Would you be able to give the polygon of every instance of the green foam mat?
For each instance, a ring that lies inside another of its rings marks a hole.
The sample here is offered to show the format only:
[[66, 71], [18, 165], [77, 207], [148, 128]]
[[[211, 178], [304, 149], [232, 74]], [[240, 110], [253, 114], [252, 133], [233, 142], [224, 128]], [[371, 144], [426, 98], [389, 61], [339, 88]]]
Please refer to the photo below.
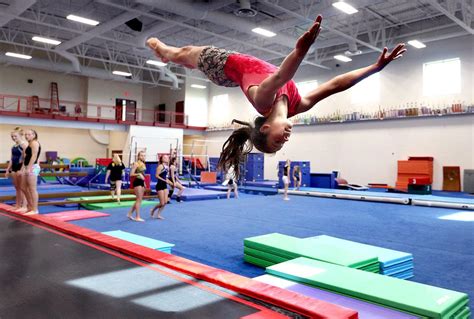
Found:
[[[129, 207], [133, 206], [134, 202], [135, 201], [124, 201], [120, 203], [120, 204], [116, 202], [112, 202], [98, 203], [83, 204], [84, 207], [90, 210], [95, 210], [111, 208]], [[142, 201], [141, 206], [148, 206], [157, 205], [158, 203], [159, 202], [151, 201]]]
[[387, 268], [393, 265], [396, 265], [404, 262], [413, 265], [413, 258], [412, 254], [408, 253], [385, 248], [362, 243], [352, 241], [330, 236], [324, 235], [320, 235], [318, 236], [302, 239], [309, 242], [322, 242], [329, 243], [335, 246], [339, 246], [353, 250], [359, 251], [363, 251], [377, 255], [378, 259], [381, 264], [381, 268]]
[[279, 256], [274, 255], [269, 253], [246, 247], [244, 247], [244, 254], [258, 258], [268, 261], [272, 263], [272, 265], [275, 264], [287, 261], [290, 260]]
[[273, 265], [273, 263], [259, 258], [247, 255], [244, 255], [244, 261], [262, 268], [266, 268], [272, 265]]
[[355, 251], [341, 247], [336, 247], [327, 243], [315, 244], [312, 242], [307, 242], [302, 239], [277, 233], [263, 235], [244, 239], [244, 246], [278, 255], [284, 257], [294, 258], [301, 257], [305, 257], [313, 259], [353, 268], [362, 268], [379, 262], [376, 254]]
[[371, 302], [421, 316], [438, 319], [461, 318], [468, 303], [468, 294], [422, 284], [349, 268], [306, 258], [298, 258], [293, 260], [267, 267], [266, 272], [270, 274], [304, 283]]

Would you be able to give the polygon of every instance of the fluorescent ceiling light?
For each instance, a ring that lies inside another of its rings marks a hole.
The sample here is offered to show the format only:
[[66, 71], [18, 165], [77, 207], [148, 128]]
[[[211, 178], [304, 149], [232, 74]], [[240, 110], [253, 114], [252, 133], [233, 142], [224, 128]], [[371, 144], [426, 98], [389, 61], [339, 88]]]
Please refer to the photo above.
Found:
[[358, 10], [349, 4], [345, 2], [341, 1], [337, 2], [334, 2], [332, 5], [336, 8], [345, 13], [350, 15], [355, 13], [359, 11]]
[[409, 44], [414, 47], [419, 49], [427, 47], [426, 46], [426, 45], [420, 41], [416, 40], [411, 40], [407, 42], [409, 43], [407, 44]]
[[147, 60], [146, 63], [149, 64], [162, 67], [167, 65], [168, 64], [160, 61], [152, 60]]
[[32, 40], [39, 42], [55, 45], [58, 45], [62, 42], [57, 40], [46, 38], [41, 37], [37, 36], [33, 36], [35, 37], [32, 37]]
[[26, 55], [10, 52], [6, 52], [5, 55], [8, 56], [16, 58], [24, 59], [28, 60], [32, 58], [32, 56]]
[[202, 85], [194, 84], [192, 84], [191, 87], [199, 89], [206, 89], [207, 87]]
[[71, 14], [66, 17], [69, 21], [70, 20], [86, 24], [90, 25], [95, 26], [99, 24], [99, 22], [91, 19], [89, 19]]
[[352, 59], [346, 56], [342, 55], [338, 55], [334, 56], [334, 58], [340, 61], [344, 62], [348, 62], [352, 61]]
[[131, 73], [119, 71], [113, 71], [112, 73], [116, 75], [128, 77], [131, 77], [132, 75]]
[[258, 34], [268, 37], [272, 37], [276, 36], [276, 33], [270, 31], [262, 28], [256, 28], [252, 29], [252, 31]]

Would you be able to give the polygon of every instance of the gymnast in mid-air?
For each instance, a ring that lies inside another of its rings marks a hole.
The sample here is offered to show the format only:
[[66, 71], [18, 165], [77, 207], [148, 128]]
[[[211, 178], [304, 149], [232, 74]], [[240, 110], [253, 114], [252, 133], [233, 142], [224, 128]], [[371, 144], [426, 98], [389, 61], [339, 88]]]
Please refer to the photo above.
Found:
[[308, 51], [316, 39], [321, 29], [322, 16], [318, 16], [311, 27], [297, 41], [295, 47], [283, 61], [279, 68], [255, 57], [210, 46], [195, 46], [173, 47], [165, 44], [156, 38], [147, 39], [147, 44], [163, 62], [172, 62], [191, 69], [199, 68], [213, 83], [220, 86], [233, 87], [240, 86], [249, 101], [261, 115], [255, 118], [254, 123], [233, 120], [244, 126], [234, 131], [224, 144], [220, 158], [219, 165], [222, 170], [227, 171], [233, 165], [237, 179], [240, 174], [239, 164], [254, 147], [265, 153], [276, 153], [288, 141], [292, 131], [292, 124], [289, 118], [309, 110], [317, 103], [331, 95], [348, 89], [365, 78], [380, 71], [393, 61], [401, 57], [406, 50], [405, 44], [400, 43], [389, 54], [387, 46], [383, 49], [382, 53], [374, 64], [337, 76], [314, 89], [304, 96], [300, 96], [296, 87], [295, 83], [292, 79]]

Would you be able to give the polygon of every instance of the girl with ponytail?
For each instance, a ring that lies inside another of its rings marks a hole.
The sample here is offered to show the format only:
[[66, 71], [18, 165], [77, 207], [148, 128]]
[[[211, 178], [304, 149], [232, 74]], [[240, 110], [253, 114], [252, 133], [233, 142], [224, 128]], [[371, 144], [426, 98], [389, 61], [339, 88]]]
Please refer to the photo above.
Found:
[[253, 124], [234, 120], [234, 122], [244, 125], [232, 134], [223, 146], [220, 165], [225, 171], [234, 165], [237, 180], [239, 176], [239, 164], [254, 147], [265, 153], [273, 153], [281, 149], [292, 133], [292, 124], [289, 118], [298, 114], [310, 110], [315, 104], [333, 94], [346, 90], [370, 75], [380, 71], [392, 61], [400, 57], [406, 51], [405, 44], [399, 44], [390, 54], [385, 47], [375, 64], [340, 75], [321, 85], [302, 97], [292, 79], [320, 31], [322, 16], [318, 16], [311, 27], [297, 40], [295, 48], [283, 61], [279, 68], [255, 57], [210, 46], [196, 46], [174, 47], [165, 44], [156, 38], [147, 39], [147, 44], [163, 62], [172, 62], [192, 69], [197, 68], [203, 72], [212, 82], [220, 86], [233, 87], [240, 86], [249, 101], [262, 116], [256, 118]]

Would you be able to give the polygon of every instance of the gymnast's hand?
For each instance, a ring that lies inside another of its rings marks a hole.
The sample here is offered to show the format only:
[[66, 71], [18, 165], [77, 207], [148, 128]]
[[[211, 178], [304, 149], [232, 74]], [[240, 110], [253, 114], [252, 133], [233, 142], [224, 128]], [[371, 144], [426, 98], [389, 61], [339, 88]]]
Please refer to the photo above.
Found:
[[403, 56], [403, 53], [407, 51], [406, 47], [404, 43], [399, 43], [393, 50], [391, 53], [387, 54], [389, 48], [385, 47], [384, 47], [383, 51], [379, 57], [376, 63], [377, 68], [379, 71], [381, 70], [391, 62]]
[[311, 46], [314, 42], [319, 34], [322, 18], [321, 14], [320, 16], [319, 14], [314, 23], [309, 30], [304, 33], [297, 41], [296, 45], [296, 49], [300, 54], [304, 56], [308, 51]]

